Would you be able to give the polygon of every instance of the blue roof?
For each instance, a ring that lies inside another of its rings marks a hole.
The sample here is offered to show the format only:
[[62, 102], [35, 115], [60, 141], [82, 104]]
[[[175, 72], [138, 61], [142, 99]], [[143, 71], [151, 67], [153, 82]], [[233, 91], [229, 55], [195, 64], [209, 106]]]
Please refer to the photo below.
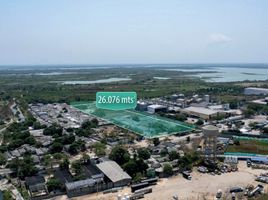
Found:
[[251, 161], [255, 162], [259, 162], [268, 163], [268, 157], [264, 157], [263, 155], [263, 157], [259, 156], [260, 157], [251, 157]]

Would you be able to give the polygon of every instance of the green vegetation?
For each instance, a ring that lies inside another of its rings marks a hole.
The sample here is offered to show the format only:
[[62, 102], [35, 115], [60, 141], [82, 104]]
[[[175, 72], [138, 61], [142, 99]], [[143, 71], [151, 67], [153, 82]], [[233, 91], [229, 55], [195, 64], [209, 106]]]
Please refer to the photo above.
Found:
[[128, 162], [123, 165], [123, 169], [133, 178], [137, 180], [138, 179], [139, 179], [141, 175], [145, 174], [146, 170], [148, 167], [148, 165], [143, 161], [145, 160], [135, 158], [134, 159], [130, 159]]
[[0, 165], [5, 165], [7, 160], [6, 159], [3, 153], [0, 153]]
[[255, 140], [239, 140], [239, 143], [235, 142], [237, 143], [233, 145], [229, 145], [226, 151], [227, 152], [232, 152], [247, 153], [260, 154], [267, 155], [268, 153], [268, 142]]
[[106, 145], [100, 142], [96, 142], [92, 147], [94, 149], [94, 153], [99, 157], [107, 155], [106, 154]]
[[128, 152], [124, 147], [120, 146], [115, 146], [112, 150], [109, 156], [110, 159], [115, 161], [116, 162], [120, 165], [122, 166], [123, 165], [129, 161], [130, 160], [130, 156]]
[[173, 173], [173, 169], [171, 165], [167, 163], [165, 165], [164, 163], [163, 170], [164, 175], [169, 176], [171, 176]]
[[182, 157], [179, 157], [178, 160], [178, 165], [181, 171], [188, 170], [192, 169], [193, 167], [193, 166], [197, 165], [202, 162], [202, 158], [200, 157], [199, 153], [195, 152], [190, 152], [188, 153]]
[[28, 176], [32, 176], [36, 174], [37, 173], [37, 169], [34, 164], [33, 160], [30, 155], [25, 155], [27, 156], [24, 156], [22, 160], [21, 160], [17, 158], [13, 159], [8, 165], [8, 167], [12, 169], [19, 178], [23, 179]]
[[141, 148], [137, 150], [138, 156], [139, 158], [145, 160], [149, 159], [151, 154], [150, 153], [146, 148]]
[[28, 123], [31, 123], [28, 121], [24, 123], [12, 123], [7, 129], [4, 133], [4, 136], [2, 145], [3, 149], [13, 150], [19, 147], [24, 144], [35, 145], [36, 143], [36, 142], [33, 136], [31, 136], [28, 130]]
[[64, 186], [62, 185], [60, 181], [56, 178], [50, 178], [47, 182], [47, 187], [49, 192], [56, 190], [60, 190], [63, 189]]
[[14, 200], [14, 197], [13, 199], [12, 194], [10, 190], [4, 190], [3, 193], [3, 200]]
[[177, 151], [171, 151], [169, 154], [169, 159], [172, 160], [170, 161], [175, 160], [180, 158], [180, 156]]
[[81, 160], [76, 160], [78, 161], [74, 161], [71, 165], [71, 168], [72, 170], [75, 174], [74, 179], [77, 180], [83, 180], [87, 177], [86, 176], [84, 172], [82, 164], [83, 164]]

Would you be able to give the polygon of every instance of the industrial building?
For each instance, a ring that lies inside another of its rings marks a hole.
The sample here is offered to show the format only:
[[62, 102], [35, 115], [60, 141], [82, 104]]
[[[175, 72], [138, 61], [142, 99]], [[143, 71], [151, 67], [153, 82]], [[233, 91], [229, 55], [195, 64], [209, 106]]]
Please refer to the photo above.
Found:
[[139, 101], [137, 103], [136, 110], [141, 111], [147, 111], [147, 108], [149, 104], [147, 102]]
[[247, 95], [268, 95], [268, 88], [259, 88], [253, 87], [249, 87], [244, 89], [244, 94]]
[[55, 176], [61, 183], [65, 185], [66, 193], [69, 198], [106, 190], [111, 189], [116, 187], [120, 187], [128, 185], [131, 181], [131, 177], [125, 172], [123, 170], [117, 163], [104, 157], [102, 158], [96, 158], [92, 159], [87, 163], [82, 166], [83, 171], [85, 176], [85, 180], [75, 180], [69, 171], [70, 170], [64, 169], [65, 170], [59, 169], [55, 170]]
[[210, 109], [209, 108], [201, 107], [195, 107], [192, 106], [185, 108], [181, 110], [182, 112], [191, 116], [193, 116], [201, 118], [206, 120], [218, 116], [219, 111]]
[[154, 104], [155, 105], [151, 105], [147, 107], [148, 112], [153, 114], [159, 112], [167, 112], [167, 107], [162, 105]]
[[112, 182], [114, 187], [120, 187], [128, 185], [131, 181], [131, 177], [125, 172], [123, 170], [116, 162], [110, 160], [108, 161], [104, 161], [96, 165], [97, 167], [105, 176], [107, 178]]

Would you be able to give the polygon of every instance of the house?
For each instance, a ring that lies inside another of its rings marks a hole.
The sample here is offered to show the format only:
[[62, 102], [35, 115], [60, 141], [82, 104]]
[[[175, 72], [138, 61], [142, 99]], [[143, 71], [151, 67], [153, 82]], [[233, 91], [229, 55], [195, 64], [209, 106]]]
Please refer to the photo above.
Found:
[[36, 176], [28, 177], [25, 178], [25, 184], [27, 189], [29, 190], [31, 197], [35, 197], [49, 194], [46, 186], [44, 177], [39, 175]]

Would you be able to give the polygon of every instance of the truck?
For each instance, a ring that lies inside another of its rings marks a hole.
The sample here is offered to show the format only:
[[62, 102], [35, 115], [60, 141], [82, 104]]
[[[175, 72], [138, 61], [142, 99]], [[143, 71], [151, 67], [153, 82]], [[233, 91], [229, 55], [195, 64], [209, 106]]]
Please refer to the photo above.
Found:
[[259, 193], [259, 195], [262, 191], [263, 189], [263, 186], [259, 184], [260, 185], [258, 185], [250, 192], [248, 196], [251, 197], [252, 197]]
[[182, 173], [183, 177], [189, 180], [193, 179], [192, 178], [189, 172], [185, 171], [183, 172]]
[[237, 193], [242, 192], [245, 190], [241, 187], [233, 187], [231, 188], [230, 189], [230, 193]]

